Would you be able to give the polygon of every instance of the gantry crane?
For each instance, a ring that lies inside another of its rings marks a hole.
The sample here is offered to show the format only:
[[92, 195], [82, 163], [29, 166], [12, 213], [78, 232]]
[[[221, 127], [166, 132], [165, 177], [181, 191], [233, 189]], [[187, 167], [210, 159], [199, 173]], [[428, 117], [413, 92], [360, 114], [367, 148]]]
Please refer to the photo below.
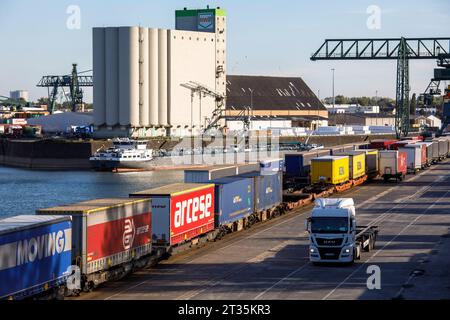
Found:
[[438, 54], [437, 65], [439, 67], [434, 69], [434, 75], [429, 84], [423, 93], [419, 97], [419, 101], [425, 106], [431, 105], [433, 102], [433, 96], [441, 96], [442, 92], [440, 88], [441, 81], [450, 81], [450, 54], [441, 53]]
[[402, 38], [364, 39], [326, 39], [320, 47], [311, 57], [311, 61], [322, 60], [397, 60], [396, 100], [396, 119], [395, 123], [397, 138], [402, 135], [407, 136], [409, 129], [409, 60], [414, 59], [439, 59], [440, 55], [449, 54], [450, 48], [450, 37], [428, 38]]
[[37, 87], [45, 87], [48, 89], [49, 105], [49, 112], [52, 114], [55, 110], [56, 101], [60, 87], [64, 92], [64, 88], [69, 88], [70, 93], [69, 97], [70, 97], [71, 108], [72, 112], [76, 111], [78, 105], [81, 105], [83, 102], [83, 92], [81, 87], [93, 87], [93, 75], [79, 75], [85, 73], [93, 71], [91, 70], [77, 72], [77, 64], [72, 64], [72, 71], [70, 75], [66, 75], [58, 76], [53, 75], [43, 76], [37, 85]]

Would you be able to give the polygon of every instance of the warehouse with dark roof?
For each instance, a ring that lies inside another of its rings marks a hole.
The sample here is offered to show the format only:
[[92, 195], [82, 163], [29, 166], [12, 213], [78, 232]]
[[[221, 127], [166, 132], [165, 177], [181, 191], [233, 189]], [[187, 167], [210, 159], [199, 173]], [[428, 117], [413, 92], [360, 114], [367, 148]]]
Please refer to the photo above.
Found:
[[293, 127], [312, 127], [314, 123], [327, 121], [328, 117], [328, 111], [313, 92], [300, 77], [282, 77], [260, 76], [236, 75], [227, 75], [227, 95], [225, 117], [227, 121], [227, 127], [230, 121], [237, 121], [243, 117], [248, 116], [254, 121], [289, 121]]

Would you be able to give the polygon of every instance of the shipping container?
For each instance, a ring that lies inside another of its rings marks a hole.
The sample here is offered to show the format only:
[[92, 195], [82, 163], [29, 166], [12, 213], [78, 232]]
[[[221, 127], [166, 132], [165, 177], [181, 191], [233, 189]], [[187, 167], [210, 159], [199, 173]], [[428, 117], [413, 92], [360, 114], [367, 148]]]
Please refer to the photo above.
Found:
[[252, 178], [232, 177], [227, 177], [212, 181], [215, 185], [215, 212], [216, 216], [215, 223], [215, 227], [225, 226], [229, 226], [242, 219], [247, 217], [253, 213], [254, 205], [254, 184]]
[[389, 148], [391, 150], [398, 150], [400, 148], [405, 146], [406, 145], [415, 143], [416, 141], [408, 139], [409, 140], [404, 140], [398, 141], [390, 145]]
[[378, 151], [377, 149], [363, 149], [361, 150], [365, 152], [365, 157], [366, 173], [368, 176], [372, 178], [378, 175], [379, 173]]
[[364, 151], [352, 150], [350, 151], [343, 152], [339, 153], [336, 153], [337, 156], [348, 156], [349, 158], [349, 178], [352, 179], [357, 179], [365, 175], [366, 173], [366, 167], [365, 160], [366, 156]]
[[323, 156], [311, 160], [311, 181], [313, 184], [317, 183], [321, 183], [337, 185], [349, 181], [349, 156]]
[[260, 163], [260, 171], [263, 175], [267, 174], [271, 175], [271, 174], [284, 171], [284, 159], [282, 158], [277, 158], [273, 159], [269, 159], [261, 160]]
[[52, 216], [20, 215], [0, 220], [0, 299], [23, 299], [57, 287], [64, 284], [71, 265], [72, 233], [70, 217], [60, 216]]
[[182, 183], [175, 183], [169, 185], [137, 192], [130, 194], [131, 198], [150, 198], [152, 201], [152, 236], [154, 245], [161, 246], [174, 246], [198, 237], [211, 231], [214, 229], [214, 184]]
[[330, 155], [331, 155], [330, 152], [330, 150], [328, 149], [316, 149], [318, 150], [314, 150], [314, 152], [317, 152], [317, 157], [325, 156]]
[[346, 144], [342, 146], [342, 152], [352, 151], [355, 150], [355, 145], [353, 144]]
[[282, 202], [282, 172], [277, 172], [270, 175], [265, 175], [257, 173], [250, 173], [242, 175], [242, 177], [247, 178], [252, 178], [254, 182], [254, 212], [260, 212], [274, 207], [278, 205]]
[[127, 263], [142, 256], [150, 254], [152, 249], [151, 242], [151, 201], [147, 199], [108, 198], [93, 200], [72, 204], [37, 210], [37, 215], [66, 215], [72, 217], [72, 260], [73, 264], [80, 266], [82, 273], [87, 275], [107, 270], [112, 267]]
[[385, 150], [389, 149], [390, 145], [398, 141], [399, 140], [387, 139], [373, 139], [375, 140], [371, 140], [369, 147], [371, 149]]
[[425, 142], [431, 142], [432, 156], [432, 162], [435, 163], [439, 161], [439, 143], [433, 139]]
[[369, 149], [370, 143], [368, 142], [363, 142], [361, 143], [357, 143], [353, 144], [353, 149], [356, 150], [365, 149]]
[[422, 169], [423, 164], [422, 160], [423, 161], [422, 157], [427, 155], [422, 150], [422, 146], [417, 144], [408, 144], [400, 148], [397, 150], [406, 152], [407, 158], [407, 171], [412, 173], [416, 173], [418, 170]]
[[[429, 166], [432, 163], [433, 159], [433, 153], [432, 142], [418, 142], [415, 144], [421, 145], [424, 150], [425, 148], [425, 161], [424, 163]], [[424, 152], [423, 150], [422, 152]]]
[[442, 159], [447, 157], [448, 151], [448, 143], [446, 139], [442, 138], [437, 138], [432, 140], [434, 141], [432, 142], [436, 141], [438, 145], [438, 153], [439, 159]]
[[304, 151], [293, 153], [289, 153], [285, 154], [285, 168], [287, 177], [308, 177], [310, 174], [311, 159], [322, 156], [330, 155], [330, 149], [318, 149], [320, 150], [308, 151]]
[[405, 176], [407, 172], [407, 156], [405, 152], [396, 150], [380, 150], [379, 153], [379, 163], [380, 173], [385, 180], [392, 178], [396, 178], [398, 180], [402, 180]]
[[342, 152], [344, 151], [343, 146], [336, 146], [328, 148], [329, 152], [329, 155], [336, 155], [334, 154]]
[[236, 170], [235, 175], [239, 175], [252, 172], [260, 172], [261, 168], [260, 163], [258, 162], [254, 162], [250, 163], [236, 164]]
[[236, 170], [237, 170], [235, 165], [217, 165], [213, 166], [209, 166], [202, 168], [194, 169], [190, 169], [184, 170], [184, 183], [208, 183], [209, 181], [225, 177], [234, 176], [236, 175]]

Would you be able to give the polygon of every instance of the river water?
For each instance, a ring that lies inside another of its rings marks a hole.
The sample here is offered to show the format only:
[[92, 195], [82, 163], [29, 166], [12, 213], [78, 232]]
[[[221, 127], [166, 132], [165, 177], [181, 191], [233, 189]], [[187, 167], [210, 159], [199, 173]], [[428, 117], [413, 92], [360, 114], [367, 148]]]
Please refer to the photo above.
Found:
[[38, 171], [12, 168], [0, 166], [0, 218], [21, 214], [34, 214], [36, 209], [73, 203], [92, 199], [110, 197], [128, 197], [129, 193], [177, 182], [183, 182], [183, 171], [156, 171], [125, 173], [117, 173], [86, 171]]

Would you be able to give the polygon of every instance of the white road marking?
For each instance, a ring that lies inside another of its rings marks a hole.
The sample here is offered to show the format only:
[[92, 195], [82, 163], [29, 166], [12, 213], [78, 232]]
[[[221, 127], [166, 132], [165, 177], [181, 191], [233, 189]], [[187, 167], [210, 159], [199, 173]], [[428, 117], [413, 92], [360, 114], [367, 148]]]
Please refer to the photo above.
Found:
[[393, 238], [388, 242], [380, 249], [365, 261], [355, 270], [325, 296], [321, 300], [325, 300], [329, 297], [347, 281], [366, 264], [369, 262], [380, 253], [380, 252], [394, 241], [405, 231], [411, 226], [419, 219], [425, 215], [428, 211], [434, 207], [436, 203], [441, 201], [441, 200], [447, 196], [450, 191], [450, 190], [449, 190], [441, 197], [432, 203], [423, 213], [418, 216], [406, 226]]
[[[295, 270], [285, 277], [279, 280], [279, 281], [263, 292], [257, 295], [254, 299], [258, 299], [266, 293], [268, 292], [279, 284], [289, 279], [293, 275], [302, 270], [307, 266], [311, 264], [308, 263]], [[441, 176], [436, 180], [432, 182], [426, 186], [424, 186], [414, 193], [414, 194], [403, 197], [400, 199], [404, 200], [408, 198], [410, 199], [416, 197], [420, 193], [424, 193], [433, 187], [434, 184], [442, 181], [446, 176]], [[400, 206], [401, 205], [395, 205], [395, 206], [386, 211], [381, 215], [379, 216], [368, 225], [370, 226], [384, 221], [392, 210]], [[378, 199], [380, 194], [379, 194], [361, 203], [358, 207], [362, 206], [363, 204], [373, 200], [374, 198]], [[382, 192], [383, 196], [395, 187], [385, 190], [388, 192]], [[403, 202], [402, 207], [407, 207], [408, 203], [404, 204]], [[416, 176], [407, 181], [411, 181], [419, 176]]]
[[[254, 234], [252, 234], [218, 249], [219, 250], [223, 250], [241, 242], [255, 237], [260, 234], [298, 218], [308, 213], [306, 212], [301, 212], [299, 213], [294, 213], [294, 216], [288, 219], [275, 224]], [[357, 209], [364, 205], [380, 198], [398, 187], [398, 185], [395, 185], [372, 197], [364, 201], [357, 205]], [[227, 277], [243, 268], [247, 263], [251, 263], [250, 261], [257, 258], [262, 255], [266, 254], [274, 249], [272, 248], [251, 259], [247, 262], [243, 262], [244, 266], [233, 270], [226, 274], [225, 278], [221, 276], [221, 279], [209, 284], [208, 287], [214, 286], [222, 281]], [[151, 280], [146, 280], [105, 298], [105, 300], [108, 300], [119, 295], [142, 285], [150, 281]], [[438, 170], [437, 166], [425, 171], [423, 171], [411, 178], [405, 181], [407, 182], [416, 180], [424, 174], [431, 171]], [[278, 284], [289, 278], [290, 274], [257, 296], [258, 297], [269, 291]], [[431, 184], [421, 188], [413, 195], [402, 197], [401, 200], [415, 196], [424, 189], [428, 189]], [[308, 263], [293, 271], [292, 274], [294, 274], [310, 264]], [[390, 210], [382, 214], [382, 216], [376, 218], [378, 224], [383, 216], [384, 217], [392, 208]], [[185, 264], [190, 264], [203, 257], [198, 258], [194, 258]], [[190, 294], [188, 293], [181, 295], [180, 297]], [[202, 293], [206, 288], [201, 290]], [[431, 182], [436, 184], [436, 181]], [[196, 293], [192, 296], [198, 295]]]

